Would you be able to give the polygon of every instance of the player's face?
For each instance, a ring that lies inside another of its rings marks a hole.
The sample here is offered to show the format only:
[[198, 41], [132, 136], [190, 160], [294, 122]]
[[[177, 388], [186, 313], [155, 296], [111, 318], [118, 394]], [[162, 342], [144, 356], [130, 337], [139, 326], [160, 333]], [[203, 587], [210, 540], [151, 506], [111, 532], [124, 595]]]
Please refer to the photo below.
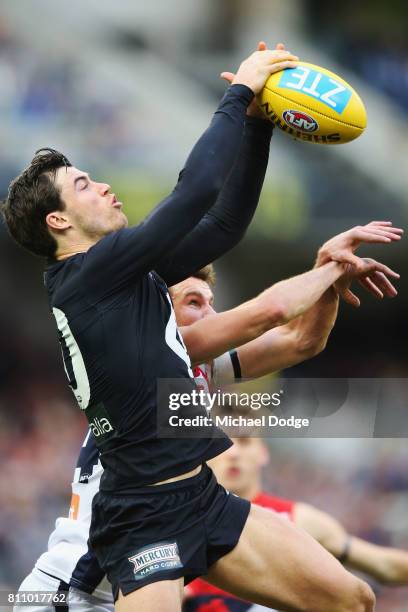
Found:
[[189, 278], [173, 286], [170, 291], [172, 298], [178, 326], [187, 326], [210, 314], [214, 314], [213, 304], [214, 296], [208, 284], [204, 281], [200, 279], [189, 277]]
[[232, 492], [242, 496], [247, 496], [247, 492], [252, 491], [260, 482], [262, 468], [268, 463], [269, 457], [268, 451], [266, 446], [262, 439], [258, 438], [235, 438], [233, 441], [233, 446], [223, 453], [208, 462], [220, 484]]
[[59, 188], [66, 207], [64, 212], [70, 227], [75, 229], [79, 234], [92, 239], [98, 239], [112, 232], [127, 226], [128, 221], [121, 209], [122, 205], [110, 191], [110, 185], [93, 181], [88, 174], [74, 167], [58, 168], [56, 175], [56, 184]]

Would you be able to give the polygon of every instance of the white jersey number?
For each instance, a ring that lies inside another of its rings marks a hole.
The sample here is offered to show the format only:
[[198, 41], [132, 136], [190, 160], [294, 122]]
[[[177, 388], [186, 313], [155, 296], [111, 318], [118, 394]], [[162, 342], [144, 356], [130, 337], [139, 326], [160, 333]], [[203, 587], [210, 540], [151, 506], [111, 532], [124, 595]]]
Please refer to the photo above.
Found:
[[178, 330], [173, 306], [169, 295], [166, 295], [170, 305], [170, 315], [165, 332], [165, 339], [166, 343], [173, 352], [185, 362], [190, 377], [194, 379], [194, 376], [191, 367], [191, 362], [182, 338], [180, 331]]
[[65, 313], [61, 310], [54, 307], [52, 310], [60, 333], [60, 337], [64, 366], [65, 371], [70, 385], [81, 409], [84, 410], [88, 407], [90, 398], [90, 385], [83, 358], [78, 345], [72, 333]]

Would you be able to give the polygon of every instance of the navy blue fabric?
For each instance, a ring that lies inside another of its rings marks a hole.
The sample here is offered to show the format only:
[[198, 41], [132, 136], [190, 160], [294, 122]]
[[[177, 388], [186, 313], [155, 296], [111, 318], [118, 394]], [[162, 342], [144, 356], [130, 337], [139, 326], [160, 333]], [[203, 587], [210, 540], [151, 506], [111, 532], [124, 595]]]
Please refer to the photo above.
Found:
[[[200, 473], [193, 477], [153, 487], [143, 487], [130, 495], [108, 495], [100, 492], [94, 497], [90, 540], [101, 566], [106, 572], [116, 598], [120, 589], [125, 594], [157, 581], [184, 577], [185, 584], [206, 573], [211, 565], [234, 548], [238, 542], [250, 510], [250, 505], [248, 501], [228, 493], [218, 482], [208, 466], [204, 465]], [[162, 567], [153, 563], [149, 569], [137, 574], [131, 559], [147, 551], [164, 546], [177, 546], [179, 562], [175, 567]]]

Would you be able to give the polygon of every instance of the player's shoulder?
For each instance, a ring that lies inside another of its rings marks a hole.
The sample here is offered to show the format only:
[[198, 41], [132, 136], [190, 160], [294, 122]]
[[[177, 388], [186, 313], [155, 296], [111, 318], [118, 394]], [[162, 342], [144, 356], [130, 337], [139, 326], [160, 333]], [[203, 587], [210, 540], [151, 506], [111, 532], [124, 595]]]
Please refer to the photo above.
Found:
[[272, 509], [276, 512], [289, 515], [290, 518], [293, 519], [293, 513], [296, 501], [272, 495], [263, 491], [262, 490], [252, 501], [252, 503], [268, 508]]
[[50, 296], [55, 295], [58, 291], [62, 289], [80, 273], [85, 254], [86, 253], [78, 253], [62, 260], [55, 260], [49, 261], [44, 273], [44, 284]]
[[86, 251], [86, 261], [94, 259], [109, 254], [113, 251], [120, 248], [126, 241], [128, 235], [131, 230], [130, 228], [122, 228], [112, 232], [110, 232], [101, 238]]

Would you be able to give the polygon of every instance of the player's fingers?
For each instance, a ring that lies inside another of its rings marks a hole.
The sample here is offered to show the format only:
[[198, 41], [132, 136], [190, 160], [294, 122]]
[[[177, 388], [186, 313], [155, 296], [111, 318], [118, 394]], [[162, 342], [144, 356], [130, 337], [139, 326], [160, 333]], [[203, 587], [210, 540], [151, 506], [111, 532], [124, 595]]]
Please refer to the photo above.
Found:
[[266, 45], [265, 41], [259, 41], [258, 46], [258, 51], [263, 51], [267, 50], [267, 43]]
[[374, 270], [375, 266], [368, 267], [368, 263], [363, 259], [355, 255], [349, 250], [344, 249], [337, 252], [332, 256], [332, 260], [342, 263], [350, 264], [353, 268], [352, 272], [356, 274], [365, 272], [367, 269]]
[[353, 248], [357, 247], [361, 243], [388, 243], [394, 241], [398, 241], [401, 239], [401, 235], [398, 233], [393, 233], [388, 231], [371, 229], [372, 230], [368, 230], [365, 229], [357, 231], [353, 237]]
[[390, 297], [394, 297], [398, 294], [397, 290], [388, 278], [381, 272], [374, 271], [369, 277], [384, 294], [385, 296]]
[[275, 49], [278, 50], [285, 50], [285, 44], [283, 43], [277, 43]]
[[393, 241], [398, 241], [401, 239], [401, 235], [398, 233], [391, 233], [393, 232], [377, 229], [369, 229], [354, 230], [352, 237], [352, 248], [355, 249], [359, 247], [363, 243], [389, 243]]
[[232, 82], [235, 76], [235, 74], [230, 72], [222, 72], [220, 75], [220, 77], [230, 83]]
[[366, 229], [381, 229], [390, 232], [394, 233], [403, 234], [405, 229], [394, 227], [391, 222], [382, 222], [374, 221], [362, 227]]
[[267, 49], [261, 52], [258, 51], [254, 54], [257, 56], [257, 60], [261, 59], [263, 63], [264, 62], [270, 63], [274, 63], [287, 60], [299, 60], [298, 56], [293, 54], [289, 51], [285, 50], [273, 50]]
[[384, 297], [383, 293], [369, 277], [363, 277], [358, 280], [359, 284], [376, 297], [376, 298], [381, 299]]
[[296, 68], [299, 62], [295, 61], [282, 61], [284, 62], [275, 63], [268, 66], [268, 73], [273, 74], [282, 70], [289, 68]]
[[344, 289], [339, 292], [341, 296], [346, 302], [355, 307], [359, 307], [360, 305], [360, 301], [358, 297], [349, 289], [347, 288], [348, 289]]
[[362, 232], [366, 232], [373, 235], [382, 235], [388, 237], [393, 240], [399, 240], [403, 232], [400, 228], [392, 228], [378, 227], [374, 226], [370, 228], [363, 228]]
[[367, 231], [369, 230], [360, 229], [362, 230], [356, 230], [353, 235], [353, 246], [355, 246], [359, 243], [369, 243], [384, 242], [388, 243], [391, 242], [391, 238], [383, 233], [377, 232], [374, 230]]
[[366, 223], [366, 228], [367, 226], [376, 225], [386, 226], [390, 226], [392, 225], [392, 221], [379, 221], [373, 220], [375, 221], [372, 221], [367, 224]]
[[382, 225], [375, 224], [371, 225], [363, 226], [367, 229], [372, 230], [370, 229], [381, 230], [386, 231], [394, 233], [398, 233], [403, 234], [404, 232], [405, 231], [401, 228], [392, 226], [393, 225]]
[[274, 51], [275, 55], [271, 56], [269, 59], [271, 63], [276, 63], [284, 61], [298, 61], [299, 57], [285, 50], [286, 51]]
[[371, 270], [381, 272], [384, 274], [393, 278], [400, 278], [400, 275], [384, 264], [381, 263], [373, 259], [365, 258], [363, 261], [367, 263], [367, 264]]

